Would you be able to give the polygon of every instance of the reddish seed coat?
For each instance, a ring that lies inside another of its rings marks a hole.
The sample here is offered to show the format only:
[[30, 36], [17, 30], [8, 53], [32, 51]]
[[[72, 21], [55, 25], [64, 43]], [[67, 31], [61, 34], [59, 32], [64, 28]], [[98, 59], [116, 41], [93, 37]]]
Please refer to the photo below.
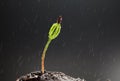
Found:
[[57, 23], [61, 23], [62, 21], [62, 16], [59, 16], [57, 19]]

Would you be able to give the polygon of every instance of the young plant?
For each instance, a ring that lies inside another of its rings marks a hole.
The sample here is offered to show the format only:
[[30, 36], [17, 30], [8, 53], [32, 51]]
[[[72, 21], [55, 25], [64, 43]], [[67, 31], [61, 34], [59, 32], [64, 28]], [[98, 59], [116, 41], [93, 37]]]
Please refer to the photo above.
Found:
[[59, 16], [56, 23], [53, 24], [50, 29], [48, 35], [48, 40], [44, 48], [41, 59], [41, 72], [44, 73], [45, 69], [44, 64], [46, 52], [49, 46], [49, 45], [53, 39], [55, 39], [59, 34], [61, 30], [61, 28], [62, 16]]

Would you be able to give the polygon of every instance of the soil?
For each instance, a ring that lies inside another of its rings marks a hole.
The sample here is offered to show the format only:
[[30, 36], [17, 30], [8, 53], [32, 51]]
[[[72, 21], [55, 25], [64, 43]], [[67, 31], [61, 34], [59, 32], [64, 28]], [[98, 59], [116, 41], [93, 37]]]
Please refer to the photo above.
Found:
[[61, 72], [57, 72], [47, 71], [43, 74], [39, 71], [34, 71], [36, 72], [32, 72], [23, 76], [22, 76], [15, 81], [86, 81], [84, 79], [76, 78], [71, 77]]

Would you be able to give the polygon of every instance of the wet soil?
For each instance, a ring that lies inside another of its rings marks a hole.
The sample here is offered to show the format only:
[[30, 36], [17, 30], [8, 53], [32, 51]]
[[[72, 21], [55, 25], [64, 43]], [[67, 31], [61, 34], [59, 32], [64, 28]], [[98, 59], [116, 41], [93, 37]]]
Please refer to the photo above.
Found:
[[34, 71], [36, 72], [32, 72], [23, 76], [22, 76], [15, 81], [86, 81], [84, 79], [76, 78], [71, 77], [61, 72], [57, 72], [47, 71], [43, 74], [39, 71]]

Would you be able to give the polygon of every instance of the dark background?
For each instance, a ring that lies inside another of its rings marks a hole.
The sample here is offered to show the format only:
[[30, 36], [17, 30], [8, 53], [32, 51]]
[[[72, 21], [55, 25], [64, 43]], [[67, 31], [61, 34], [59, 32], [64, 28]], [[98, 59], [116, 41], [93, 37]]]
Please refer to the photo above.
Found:
[[40, 70], [41, 53], [47, 41], [48, 31], [51, 26], [56, 20], [59, 15], [63, 15], [62, 29], [60, 35], [54, 40], [53, 40], [48, 49], [45, 62], [46, 70], [53, 71], [60, 71], [64, 73], [73, 77], [77, 77], [84, 78], [88, 81], [105, 81], [108, 79], [112, 81], [120, 81], [120, 7], [119, 0], [0, 0], [0, 18], [1, 22], [0, 27], [0, 81], [14, 81], [22, 75], [29, 73], [33, 71]]

